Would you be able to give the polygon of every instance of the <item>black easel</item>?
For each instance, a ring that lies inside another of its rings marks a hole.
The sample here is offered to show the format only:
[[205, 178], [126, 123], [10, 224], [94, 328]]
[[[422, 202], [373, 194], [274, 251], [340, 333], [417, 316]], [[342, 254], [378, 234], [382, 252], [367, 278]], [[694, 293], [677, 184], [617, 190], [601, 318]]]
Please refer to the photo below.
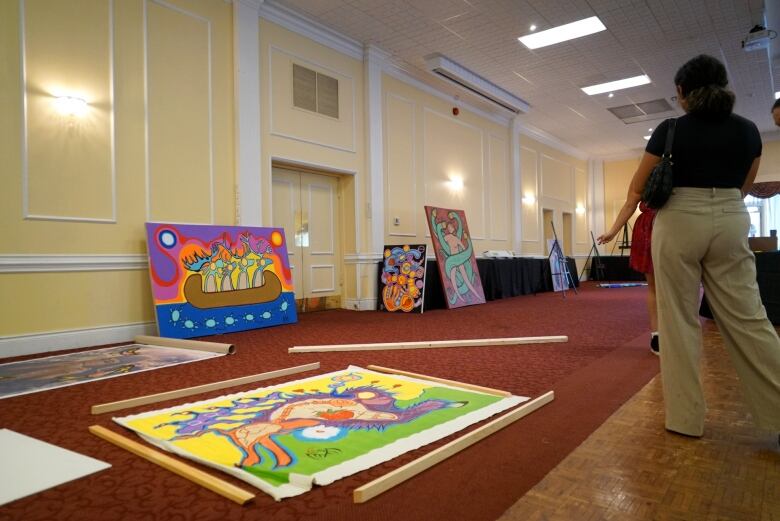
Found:
[[631, 242], [629, 238], [629, 226], [626, 222], [623, 227], [623, 232], [621, 241], [618, 247], [620, 251], [621, 256], [623, 256], [625, 250], [631, 250]]
[[[579, 276], [579, 280], [583, 280], [583, 275], [587, 269], [589, 273], [589, 280], [605, 280], [605, 268], [602, 262], [595, 238], [593, 233], [591, 230], [592, 246], [582, 270]], [[587, 266], [590, 260], [590, 268]], [[595, 279], [593, 276], [595, 273]]]

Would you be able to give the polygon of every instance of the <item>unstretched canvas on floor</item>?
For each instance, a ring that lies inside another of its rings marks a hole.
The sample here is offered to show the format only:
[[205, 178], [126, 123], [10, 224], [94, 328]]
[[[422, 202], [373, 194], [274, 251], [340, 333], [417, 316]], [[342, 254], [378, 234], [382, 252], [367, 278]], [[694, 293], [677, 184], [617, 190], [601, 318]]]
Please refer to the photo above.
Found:
[[437, 440], [527, 400], [519, 396], [501, 397], [418, 379], [381, 373], [350, 365], [347, 369], [287, 383], [113, 420], [135, 431], [149, 442], [175, 453], [221, 470], [257, 487], [278, 500], [304, 493], [315, 484], [325, 485]]
[[254, 329], [297, 321], [294, 293], [286, 243], [283, 229], [251, 227], [146, 223], [152, 289], [160, 337], [187, 338]]
[[129, 374], [218, 357], [225, 354], [193, 349], [186, 349], [138, 344], [126, 345], [8, 363], [0, 365], [0, 399], [121, 376]]
[[472, 241], [468, 229], [465, 214], [462, 210], [447, 209], [425, 206], [426, 221], [428, 222], [440, 276], [445, 293], [445, 299], [448, 308], [454, 308], [485, 303], [485, 297], [477, 265]]
[[385, 245], [384, 250], [382, 268], [379, 275], [380, 281], [380, 309], [392, 312], [396, 311], [422, 313], [423, 309], [426, 267], [426, 245], [406, 245]]

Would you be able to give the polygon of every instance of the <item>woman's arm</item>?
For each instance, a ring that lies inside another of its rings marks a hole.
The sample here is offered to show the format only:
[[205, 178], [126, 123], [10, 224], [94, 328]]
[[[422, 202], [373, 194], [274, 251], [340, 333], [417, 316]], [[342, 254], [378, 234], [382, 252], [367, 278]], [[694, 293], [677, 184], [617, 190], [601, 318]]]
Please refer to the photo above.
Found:
[[609, 231], [597, 238], [598, 244], [604, 244], [610, 242], [631, 217], [635, 211], [641, 199], [642, 192], [651, 172], [661, 158], [652, 154], [645, 152], [636, 171], [633, 176], [627, 192], [626, 201]]
[[760, 156], [755, 158], [752, 164], [748, 173], [741, 189], [743, 198], [747, 195], [751, 188], [755, 180], [759, 166], [761, 157]]

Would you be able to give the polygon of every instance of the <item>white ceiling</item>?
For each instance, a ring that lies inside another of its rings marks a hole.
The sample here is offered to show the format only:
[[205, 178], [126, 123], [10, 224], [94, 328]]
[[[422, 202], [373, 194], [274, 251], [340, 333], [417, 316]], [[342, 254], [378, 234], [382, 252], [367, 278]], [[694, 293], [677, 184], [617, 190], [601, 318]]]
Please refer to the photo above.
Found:
[[[763, 23], [763, 0], [265, 0], [293, 10], [363, 44], [373, 44], [391, 54], [394, 60], [418, 72], [425, 71], [424, 56], [439, 52], [531, 104], [531, 109], [521, 120], [592, 156], [609, 157], [645, 147], [643, 136], [661, 120], [624, 124], [605, 108], [665, 98], [673, 104], [675, 70], [688, 59], [700, 53], [710, 54], [725, 62], [737, 101], [735, 111], [756, 122], [761, 132], [776, 132], [769, 112], [774, 99], [768, 51], [744, 52], [740, 44], [754, 24]], [[532, 51], [517, 41], [535, 23], [537, 31], [595, 15], [606, 25], [607, 31]], [[615, 97], [586, 95], [579, 87], [641, 74], [649, 74], [652, 84], [615, 92]]]

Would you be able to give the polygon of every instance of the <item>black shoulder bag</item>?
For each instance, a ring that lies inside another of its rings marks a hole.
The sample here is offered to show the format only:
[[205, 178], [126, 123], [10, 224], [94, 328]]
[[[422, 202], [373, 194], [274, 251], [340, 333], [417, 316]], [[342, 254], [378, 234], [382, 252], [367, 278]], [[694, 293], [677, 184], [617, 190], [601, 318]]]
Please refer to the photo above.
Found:
[[653, 169], [645, 185], [641, 198], [649, 208], [656, 209], [663, 207], [671, 195], [673, 188], [672, 153], [672, 147], [676, 123], [676, 119], [670, 119], [667, 132], [664, 152], [660, 162]]

